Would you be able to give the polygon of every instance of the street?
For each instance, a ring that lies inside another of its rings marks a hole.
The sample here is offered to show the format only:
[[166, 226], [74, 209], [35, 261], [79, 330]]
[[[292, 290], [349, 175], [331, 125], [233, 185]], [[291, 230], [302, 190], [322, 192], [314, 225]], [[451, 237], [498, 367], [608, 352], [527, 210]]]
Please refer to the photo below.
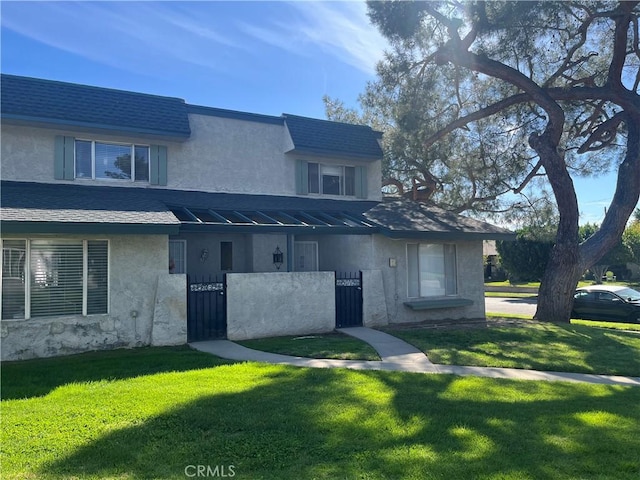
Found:
[[533, 316], [536, 310], [537, 300], [535, 297], [531, 298], [509, 298], [489, 297], [485, 297], [485, 304], [486, 312], [493, 313], [498, 313], [524, 315]]

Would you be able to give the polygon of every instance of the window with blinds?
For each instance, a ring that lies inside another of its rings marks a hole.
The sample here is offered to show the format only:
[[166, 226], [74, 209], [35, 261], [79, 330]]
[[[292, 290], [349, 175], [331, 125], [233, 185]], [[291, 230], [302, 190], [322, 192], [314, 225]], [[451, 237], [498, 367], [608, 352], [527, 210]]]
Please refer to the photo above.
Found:
[[[65, 315], [87, 315], [108, 313], [108, 242], [100, 240], [39, 240], [3, 240], [3, 280], [2, 318], [24, 318]], [[15, 260], [21, 247], [23, 251], [22, 261]], [[22, 264], [22, 271], [17, 267], [15, 263]]]
[[456, 247], [452, 244], [407, 244], [408, 273], [408, 297], [425, 297], [457, 295], [457, 287]]

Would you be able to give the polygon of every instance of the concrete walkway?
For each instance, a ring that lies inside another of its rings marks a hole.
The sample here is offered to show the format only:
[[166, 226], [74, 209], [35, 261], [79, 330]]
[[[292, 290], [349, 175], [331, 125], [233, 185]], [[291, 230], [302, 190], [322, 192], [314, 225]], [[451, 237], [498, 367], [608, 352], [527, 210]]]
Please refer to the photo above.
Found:
[[253, 350], [227, 340], [216, 340], [190, 343], [193, 348], [227, 359], [242, 361], [249, 361], [317, 368], [345, 368], [361, 370], [383, 370], [409, 372], [451, 374], [463, 376], [472, 376], [526, 380], [534, 380], [580, 382], [599, 384], [634, 386], [640, 387], [640, 377], [613, 376], [559, 372], [553, 372], [508, 368], [438, 365], [432, 363], [420, 350], [398, 338], [377, 330], [364, 327], [353, 327], [338, 330], [341, 332], [357, 338], [370, 344], [378, 353], [382, 360], [378, 361], [315, 359], [283, 355]]

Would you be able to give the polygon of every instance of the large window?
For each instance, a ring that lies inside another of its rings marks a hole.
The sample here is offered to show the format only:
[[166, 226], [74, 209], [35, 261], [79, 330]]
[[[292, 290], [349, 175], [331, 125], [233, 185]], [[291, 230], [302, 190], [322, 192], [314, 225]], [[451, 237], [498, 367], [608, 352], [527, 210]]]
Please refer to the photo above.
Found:
[[355, 167], [330, 165], [314, 163], [308, 163], [308, 192], [328, 195], [340, 195], [355, 196]]
[[426, 297], [452, 295], [457, 294], [457, 281], [456, 252], [455, 245], [449, 244], [407, 244], [408, 273], [408, 297]]
[[3, 240], [2, 289], [2, 318], [6, 319], [66, 315], [87, 315], [108, 313], [108, 242], [101, 240]]
[[141, 145], [107, 143], [84, 140], [75, 140], [75, 177], [91, 179], [111, 179], [141, 182], [149, 182], [149, 146]]

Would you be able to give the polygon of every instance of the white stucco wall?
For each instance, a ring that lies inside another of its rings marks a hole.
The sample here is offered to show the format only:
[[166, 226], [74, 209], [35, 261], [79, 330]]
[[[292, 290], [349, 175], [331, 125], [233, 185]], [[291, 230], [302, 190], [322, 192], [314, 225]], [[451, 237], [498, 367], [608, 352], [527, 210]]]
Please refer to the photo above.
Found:
[[[178, 189], [214, 192], [296, 196], [295, 171], [296, 159], [304, 157], [284, 153], [287, 134], [284, 126], [204, 115], [189, 114], [192, 136], [186, 142], [171, 142], [139, 136], [111, 135], [83, 133], [69, 129], [52, 129], [2, 124], [1, 159], [0, 174], [4, 180], [66, 183], [73, 182], [78, 184]], [[168, 182], [166, 187], [151, 186], [141, 182], [110, 180], [85, 180], [63, 181], [54, 179], [54, 151], [56, 135], [72, 136], [77, 138], [107, 142], [166, 145], [168, 149]], [[381, 200], [381, 161], [371, 163], [367, 162], [347, 161], [348, 165], [367, 165], [368, 179], [368, 200]], [[311, 161], [342, 165], [344, 161], [319, 157], [305, 157]], [[319, 196], [315, 197], [358, 200], [354, 197], [340, 196]]]
[[273, 273], [231, 274], [227, 275], [227, 337], [231, 340], [237, 340], [275, 336], [317, 333], [332, 331], [335, 327], [335, 278], [333, 272], [294, 272], [292, 273]]
[[170, 275], [167, 268], [168, 250], [167, 236], [156, 235], [124, 236], [64, 236], [69, 239], [105, 239], [109, 241], [109, 313], [104, 315], [39, 317], [23, 320], [3, 320], [0, 333], [3, 360], [11, 360], [62, 355], [94, 350], [151, 345], [170, 345], [186, 343], [186, 283], [184, 275]]
[[295, 160], [285, 158], [284, 149], [284, 126], [204, 115], [190, 114], [189, 118], [192, 134], [189, 140], [181, 144], [174, 144], [169, 147], [168, 188], [254, 194], [295, 195]]
[[[452, 242], [442, 242], [456, 244], [457, 285], [458, 289], [457, 297], [472, 300], [472, 305], [464, 307], [414, 311], [404, 305], [408, 299], [407, 250], [407, 243], [419, 243], [415, 240], [391, 239], [377, 235], [374, 237], [375, 264], [381, 266], [382, 278], [386, 299], [389, 323], [404, 323], [453, 319], [476, 318], [484, 318], [485, 314], [484, 301], [484, 283], [482, 257], [482, 241]], [[395, 259], [398, 267], [389, 267], [389, 258]], [[439, 243], [422, 240], [422, 243]]]

